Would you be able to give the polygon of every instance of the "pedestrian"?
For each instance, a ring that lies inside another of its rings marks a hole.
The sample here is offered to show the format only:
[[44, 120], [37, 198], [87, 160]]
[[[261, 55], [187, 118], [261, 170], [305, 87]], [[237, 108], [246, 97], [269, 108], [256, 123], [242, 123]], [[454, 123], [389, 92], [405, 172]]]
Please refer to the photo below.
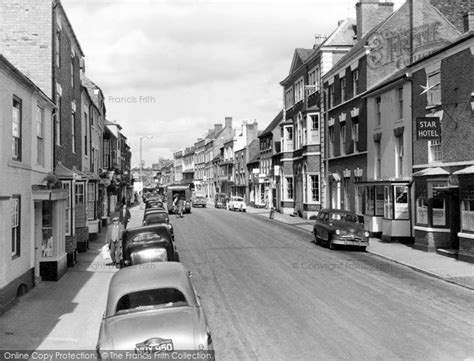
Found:
[[183, 218], [184, 216], [183, 217], [184, 207], [184, 196], [180, 196], [179, 200], [178, 201], [178, 209], [179, 217]]
[[114, 216], [111, 223], [108, 227], [105, 241], [108, 245], [111, 259], [114, 266], [120, 264], [121, 256], [121, 246], [122, 236], [124, 229], [123, 225], [120, 222], [118, 216]]
[[275, 210], [273, 206], [270, 208], [269, 220], [270, 219], [274, 219], [274, 214]]
[[120, 208], [119, 219], [120, 223], [122, 223], [125, 229], [126, 228], [131, 217], [131, 215], [129, 210], [127, 207], [126, 203], [123, 203], [123, 205], [121, 209]]

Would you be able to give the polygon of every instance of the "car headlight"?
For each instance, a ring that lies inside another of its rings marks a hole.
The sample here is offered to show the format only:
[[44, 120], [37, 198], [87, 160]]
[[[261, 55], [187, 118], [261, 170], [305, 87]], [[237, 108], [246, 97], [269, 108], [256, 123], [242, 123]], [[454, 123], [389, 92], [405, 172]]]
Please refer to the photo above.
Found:
[[368, 238], [370, 237], [370, 233], [367, 231], [365, 231], [364, 234], [365, 237]]
[[340, 235], [341, 233], [342, 232], [338, 229], [336, 229], [335, 233], [336, 235]]

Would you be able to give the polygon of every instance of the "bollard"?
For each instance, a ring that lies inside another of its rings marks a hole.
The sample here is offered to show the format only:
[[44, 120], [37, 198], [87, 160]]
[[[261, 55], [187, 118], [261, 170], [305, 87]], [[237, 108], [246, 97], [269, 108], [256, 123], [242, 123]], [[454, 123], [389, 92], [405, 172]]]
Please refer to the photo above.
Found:
[[274, 207], [271, 207], [270, 210], [269, 219], [274, 219]]

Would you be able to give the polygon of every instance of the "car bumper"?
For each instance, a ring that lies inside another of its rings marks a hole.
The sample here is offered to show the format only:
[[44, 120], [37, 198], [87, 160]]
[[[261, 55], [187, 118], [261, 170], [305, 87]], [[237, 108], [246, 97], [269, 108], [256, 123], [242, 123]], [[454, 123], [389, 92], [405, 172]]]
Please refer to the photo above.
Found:
[[349, 246], [354, 246], [367, 247], [369, 244], [369, 240], [364, 238], [354, 237], [339, 237], [337, 238], [333, 238], [332, 243], [336, 245]]

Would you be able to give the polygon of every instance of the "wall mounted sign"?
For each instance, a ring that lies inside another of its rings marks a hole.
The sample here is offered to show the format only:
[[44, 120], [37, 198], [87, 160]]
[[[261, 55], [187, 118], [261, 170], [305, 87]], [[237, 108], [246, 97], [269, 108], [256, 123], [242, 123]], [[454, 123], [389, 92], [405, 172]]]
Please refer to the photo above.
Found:
[[430, 140], [439, 139], [441, 135], [440, 119], [437, 117], [416, 117], [416, 140]]

